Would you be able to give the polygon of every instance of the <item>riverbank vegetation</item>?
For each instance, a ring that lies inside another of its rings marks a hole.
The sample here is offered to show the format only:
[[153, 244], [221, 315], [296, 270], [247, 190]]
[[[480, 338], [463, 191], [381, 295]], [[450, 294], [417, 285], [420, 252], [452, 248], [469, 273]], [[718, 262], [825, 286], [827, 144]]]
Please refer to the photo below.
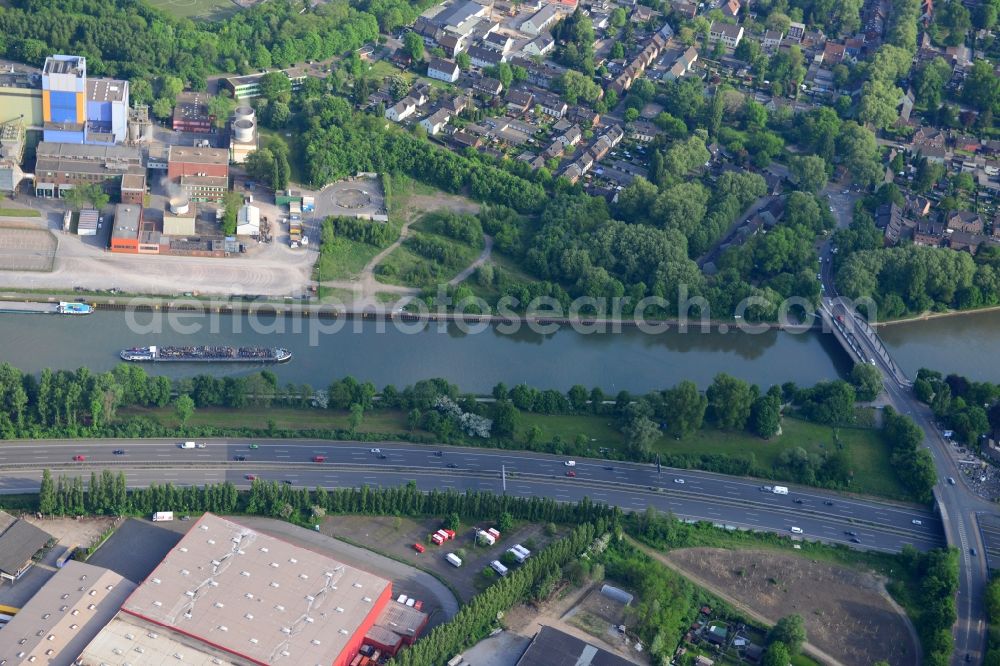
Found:
[[931, 407], [935, 417], [944, 427], [953, 431], [955, 441], [974, 447], [982, 446], [984, 436], [1000, 429], [1000, 384], [973, 381], [959, 375], [951, 374], [944, 376], [938, 372], [923, 368], [918, 371], [914, 386], [915, 396]]
[[175, 380], [150, 376], [138, 365], [121, 364], [111, 372], [93, 373], [84, 367], [74, 372], [45, 370], [36, 378], [5, 364], [0, 366], [0, 434], [3, 439], [61, 437], [214, 437], [219, 436], [296, 437], [365, 440], [388, 439], [532, 450], [550, 453], [660, 463], [667, 466], [792, 481], [803, 484], [924, 501], [933, 482], [932, 466], [911, 442], [920, 432], [907, 417], [886, 412], [885, 425], [877, 430], [874, 412], [857, 404], [857, 393], [871, 390], [860, 372], [853, 383], [837, 380], [802, 389], [790, 383], [766, 390], [721, 373], [703, 393], [691, 381], [640, 396], [623, 391], [609, 397], [599, 388], [572, 387], [568, 392], [498, 384], [489, 397], [466, 394], [442, 379], [423, 380], [402, 390], [390, 385], [379, 390], [371, 383], [344, 377], [320, 392], [307, 385], [280, 385], [272, 371], [222, 378], [203, 375]]

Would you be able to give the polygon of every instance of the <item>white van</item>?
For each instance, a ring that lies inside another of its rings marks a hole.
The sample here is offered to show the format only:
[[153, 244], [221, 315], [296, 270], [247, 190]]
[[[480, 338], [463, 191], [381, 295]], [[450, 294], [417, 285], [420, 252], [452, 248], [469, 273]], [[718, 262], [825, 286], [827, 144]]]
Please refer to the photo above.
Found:
[[575, 467], [576, 463], [576, 461], [572, 460], [568, 460], [565, 462], [565, 466], [570, 467]]
[[793, 525], [790, 529], [790, 531], [794, 534], [802, 534], [803, 532], [802, 528], [794, 526]]

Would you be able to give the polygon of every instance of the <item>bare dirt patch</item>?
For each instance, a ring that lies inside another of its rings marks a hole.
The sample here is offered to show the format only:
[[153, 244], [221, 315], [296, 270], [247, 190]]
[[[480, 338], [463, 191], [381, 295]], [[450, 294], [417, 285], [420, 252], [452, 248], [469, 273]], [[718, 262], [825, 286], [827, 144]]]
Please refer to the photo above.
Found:
[[114, 519], [110, 517], [90, 517], [72, 518], [66, 517], [44, 518], [39, 519], [33, 516], [25, 516], [24, 519], [49, 533], [59, 541], [59, 550], [74, 546], [88, 547], [113, 524]]
[[800, 614], [805, 622], [809, 642], [845, 664], [860, 664], [886, 660], [895, 665], [916, 664], [917, 650], [904, 617], [897, 612], [884, 595], [882, 581], [876, 576], [826, 562], [769, 551], [756, 551], [695, 548], [672, 551], [666, 555], [667, 559], [695, 579], [727, 592], [732, 598], [773, 621], [790, 614]]

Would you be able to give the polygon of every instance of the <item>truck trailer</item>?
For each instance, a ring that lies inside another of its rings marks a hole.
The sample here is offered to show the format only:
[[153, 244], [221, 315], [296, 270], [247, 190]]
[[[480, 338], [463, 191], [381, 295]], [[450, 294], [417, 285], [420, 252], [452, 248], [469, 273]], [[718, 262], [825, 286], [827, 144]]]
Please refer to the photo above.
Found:
[[446, 556], [446, 560], [451, 564], [457, 568], [462, 566], [462, 560], [458, 556], [453, 553], [448, 553]]

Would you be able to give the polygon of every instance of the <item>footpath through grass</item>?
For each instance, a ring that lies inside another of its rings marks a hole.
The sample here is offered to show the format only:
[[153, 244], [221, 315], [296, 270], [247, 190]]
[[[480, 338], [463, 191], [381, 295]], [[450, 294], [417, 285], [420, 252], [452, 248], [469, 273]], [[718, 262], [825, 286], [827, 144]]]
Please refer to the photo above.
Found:
[[[662, 455], [683, 454], [754, 455], [758, 468], [774, 471], [774, 480], [781, 479], [777, 465], [782, 451], [799, 447], [813, 454], [841, 446], [850, 462], [853, 479], [850, 488], [851, 492], [901, 499], [909, 497], [891, 467], [888, 448], [878, 430], [858, 428], [834, 428], [787, 417], [782, 420], [783, 435], [768, 442], [745, 433], [721, 431], [708, 427], [680, 441], [664, 435], [653, 446], [653, 451]], [[515, 445], [560, 454], [568, 445], [580, 443], [594, 456], [600, 456], [600, 449], [608, 449], [607, 457], [625, 458], [625, 441], [612, 416], [587, 414], [565, 415], [548, 415], [521, 413], [515, 436]], [[202, 408], [196, 410], [187, 426], [258, 430], [263, 435], [272, 430], [301, 431], [332, 430], [349, 430], [350, 420], [348, 411], [274, 407], [263, 409]], [[420, 428], [410, 431], [407, 425], [407, 414], [401, 410], [377, 409], [366, 413], [357, 431], [358, 435], [383, 435], [402, 439], [416, 436], [433, 440], [433, 434]], [[130, 408], [119, 410], [120, 418], [143, 415], [168, 428], [178, 428], [180, 424], [172, 407], [157, 409]], [[469, 444], [491, 445], [481, 439]]]

